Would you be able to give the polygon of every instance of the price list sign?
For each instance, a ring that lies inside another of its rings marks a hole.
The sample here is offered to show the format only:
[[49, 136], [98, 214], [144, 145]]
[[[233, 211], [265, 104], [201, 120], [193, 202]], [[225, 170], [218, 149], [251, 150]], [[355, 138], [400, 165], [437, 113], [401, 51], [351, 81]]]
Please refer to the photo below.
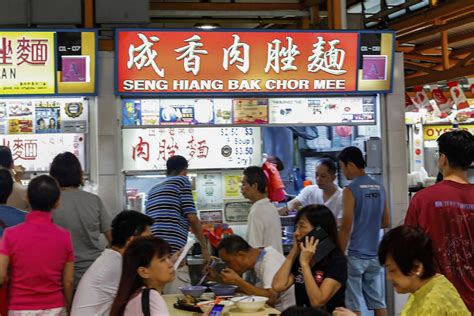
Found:
[[189, 163], [189, 169], [217, 169], [242, 168], [260, 163], [261, 155], [261, 135], [260, 128], [250, 127], [217, 128], [213, 127], [207, 128], [196, 128], [185, 127], [181, 128], [130, 129], [122, 129], [124, 169], [128, 171], [159, 170], [166, 170], [166, 160], [175, 155], [185, 156]]

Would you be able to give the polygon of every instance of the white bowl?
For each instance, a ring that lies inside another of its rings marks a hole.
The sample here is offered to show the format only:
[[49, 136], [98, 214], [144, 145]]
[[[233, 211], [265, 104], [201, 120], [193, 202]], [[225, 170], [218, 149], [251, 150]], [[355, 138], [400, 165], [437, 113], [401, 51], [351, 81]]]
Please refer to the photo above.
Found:
[[243, 312], [255, 312], [263, 308], [268, 300], [268, 298], [267, 297], [257, 296], [248, 296], [244, 298], [242, 297], [236, 297], [229, 299], [236, 304], [237, 308], [241, 310]]
[[[204, 313], [208, 312], [212, 309], [215, 304], [215, 300], [211, 300], [209, 301], [199, 302], [197, 305], [201, 310]], [[224, 301], [219, 302], [219, 305], [224, 305], [223, 313], [228, 311], [235, 303], [231, 301], [227, 300], [222, 300]]]

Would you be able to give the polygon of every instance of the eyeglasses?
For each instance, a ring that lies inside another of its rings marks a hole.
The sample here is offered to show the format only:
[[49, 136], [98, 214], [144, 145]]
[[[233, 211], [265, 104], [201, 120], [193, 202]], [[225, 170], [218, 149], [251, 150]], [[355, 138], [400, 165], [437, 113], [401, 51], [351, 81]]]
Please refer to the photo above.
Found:
[[438, 150], [437, 149], [434, 153], [434, 157], [437, 159], [441, 156], [439, 155], [443, 155], [443, 153], [442, 153]]

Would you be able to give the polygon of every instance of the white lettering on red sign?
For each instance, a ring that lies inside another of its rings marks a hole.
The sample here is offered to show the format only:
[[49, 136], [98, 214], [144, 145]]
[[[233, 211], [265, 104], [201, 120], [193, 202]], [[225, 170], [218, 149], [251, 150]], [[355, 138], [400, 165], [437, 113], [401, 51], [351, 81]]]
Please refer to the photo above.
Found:
[[325, 47], [326, 41], [325, 42], [322, 36], [318, 36], [318, 42], [313, 45], [312, 55], [308, 59], [309, 63], [307, 69], [310, 72], [317, 72], [321, 70], [330, 74], [337, 75], [341, 75], [346, 73], [347, 71], [342, 68], [344, 63], [345, 57], [345, 51], [341, 49], [337, 49], [336, 47], [340, 42], [338, 39], [327, 42], [330, 46], [328, 51], [325, 51]]
[[151, 65], [154, 70], [160, 77], [164, 77], [164, 69], [158, 67], [155, 60], [158, 54], [153, 48], [154, 44], [159, 41], [159, 38], [155, 36], [152, 36], [148, 39], [144, 34], [138, 33], [138, 37], [142, 40], [142, 45], [135, 47], [132, 43], [129, 47], [129, 59], [127, 65], [128, 69], [132, 69], [134, 65], [139, 71], [144, 67], [148, 67]]
[[204, 45], [200, 42], [201, 38], [197, 35], [193, 35], [192, 37], [185, 40], [188, 44], [188, 45], [182, 47], [174, 50], [175, 52], [182, 53], [176, 60], [180, 60], [184, 59], [184, 68], [186, 72], [191, 72], [195, 75], [199, 74], [200, 66], [200, 56], [197, 54], [208, 54], [208, 51], [203, 49], [198, 49]]

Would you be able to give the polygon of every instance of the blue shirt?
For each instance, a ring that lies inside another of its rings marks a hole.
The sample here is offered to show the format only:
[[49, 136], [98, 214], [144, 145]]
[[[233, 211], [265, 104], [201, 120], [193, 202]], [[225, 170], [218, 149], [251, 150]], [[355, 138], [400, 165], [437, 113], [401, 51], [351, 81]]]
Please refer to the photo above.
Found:
[[353, 229], [351, 234], [348, 252], [348, 256], [354, 256], [361, 259], [371, 259], [376, 257], [380, 237], [379, 237], [386, 198], [385, 191], [382, 185], [368, 176], [364, 175], [354, 179], [347, 187], [353, 195], [355, 200]]
[[[9, 227], [14, 226], [23, 222], [24, 222], [27, 214], [27, 212], [22, 211], [10, 206], [4, 205], [0, 205], [0, 220], [4, 223], [6, 227]], [[0, 222], [0, 238], [1, 236], [2, 238], [4, 229]]]
[[189, 180], [186, 176], [170, 176], [150, 190], [146, 204], [145, 214], [153, 218], [155, 222], [152, 226], [152, 231], [153, 235], [160, 237], [167, 241], [170, 245], [173, 253], [181, 249], [186, 244], [188, 235], [189, 223], [187, 215], [192, 214], [196, 214], [196, 210], [192, 194], [191, 184]]

